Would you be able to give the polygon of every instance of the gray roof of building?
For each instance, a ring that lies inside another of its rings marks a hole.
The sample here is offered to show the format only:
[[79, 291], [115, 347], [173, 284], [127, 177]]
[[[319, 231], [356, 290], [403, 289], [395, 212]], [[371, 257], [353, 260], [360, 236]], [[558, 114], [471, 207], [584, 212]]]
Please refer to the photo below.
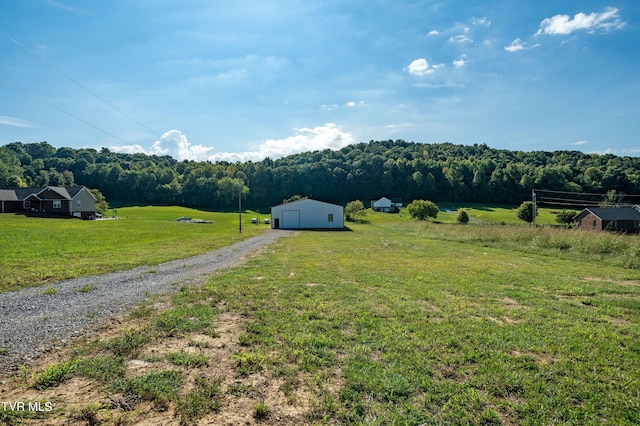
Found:
[[39, 193], [48, 188], [59, 194], [62, 198], [71, 200], [85, 187], [81, 186], [66, 187], [60, 186], [46, 186], [44, 187], [18, 188], [4, 188], [0, 189], [0, 200], [9, 201], [17, 201], [24, 200], [32, 195], [38, 196]]
[[[640, 210], [637, 205], [632, 207], [620, 207], [616, 208], [608, 207], [610, 208], [602, 207], [597, 208], [593, 207], [584, 209], [583, 212], [590, 212], [602, 220], [640, 220]], [[580, 214], [575, 217], [582, 216], [584, 215]]]

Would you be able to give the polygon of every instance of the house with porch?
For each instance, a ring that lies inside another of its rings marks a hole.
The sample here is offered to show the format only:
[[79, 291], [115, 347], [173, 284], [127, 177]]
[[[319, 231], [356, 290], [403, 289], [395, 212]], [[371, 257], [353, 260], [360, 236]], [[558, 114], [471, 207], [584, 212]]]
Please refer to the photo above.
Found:
[[32, 212], [52, 214], [82, 218], [87, 218], [96, 215], [96, 199], [86, 187], [82, 186], [45, 186], [47, 187], [29, 188], [0, 188], [0, 213]]

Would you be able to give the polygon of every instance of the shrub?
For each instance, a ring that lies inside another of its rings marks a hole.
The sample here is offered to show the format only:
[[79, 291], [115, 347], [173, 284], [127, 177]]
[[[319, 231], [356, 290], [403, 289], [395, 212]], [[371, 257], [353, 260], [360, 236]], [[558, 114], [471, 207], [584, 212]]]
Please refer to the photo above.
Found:
[[431, 201], [425, 200], [415, 200], [408, 204], [407, 206], [410, 216], [419, 220], [425, 220], [429, 217], [436, 218], [439, 211], [439, 209], [436, 204]]
[[366, 214], [365, 208], [363, 203], [359, 200], [348, 202], [344, 210], [346, 217], [348, 221], [356, 221], [362, 219]]
[[564, 224], [569, 224], [573, 223], [573, 219], [577, 213], [576, 211], [570, 210], [563, 210], [557, 214], [555, 219], [557, 223]]
[[518, 218], [528, 223], [532, 223], [534, 219], [534, 209], [533, 202], [527, 201], [522, 203], [519, 207], [516, 212]]
[[460, 210], [458, 213], [457, 218], [456, 218], [458, 223], [462, 223], [465, 224], [469, 222], [469, 217], [465, 210]]

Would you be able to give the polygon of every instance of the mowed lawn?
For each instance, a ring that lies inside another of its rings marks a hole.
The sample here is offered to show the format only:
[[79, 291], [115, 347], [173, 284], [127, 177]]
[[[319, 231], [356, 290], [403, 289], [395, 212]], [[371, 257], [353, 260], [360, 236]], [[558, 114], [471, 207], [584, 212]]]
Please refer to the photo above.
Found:
[[[485, 205], [477, 203], [442, 203], [440, 207], [442, 211], [436, 219], [448, 222], [454, 222], [457, 215], [460, 210], [465, 210], [470, 218], [471, 223], [477, 222], [515, 224], [525, 226], [529, 225], [517, 217], [517, 212], [518, 206], [496, 205]], [[563, 210], [561, 209], [537, 208], [536, 224], [541, 225], [558, 225], [555, 219], [557, 214]]]
[[[251, 212], [243, 215], [243, 233], [238, 232], [238, 214], [206, 212], [180, 207], [127, 207], [116, 209], [119, 219], [88, 221], [66, 218], [44, 218], [10, 214], [0, 214], [0, 292], [72, 277], [104, 273], [191, 256], [213, 250], [264, 231], [269, 226], [250, 224]], [[189, 217], [213, 221], [209, 224], [180, 223], [176, 220], [180, 217]]]
[[320, 423], [325, 420], [353, 424], [640, 424], [640, 275], [634, 271], [548, 256], [431, 239], [433, 227], [450, 226], [411, 222], [383, 223], [370, 216], [371, 224], [349, 225], [354, 232], [305, 232], [277, 243], [269, 253], [230, 273], [211, 278], [206, 288], [227, 303], [227, 310], [238, 311], [252, 319], [247, 329], [247, 353], [266, 360], [265, 369], [292, 379], [302, 374], [311, 379], [293, 381], [300, 388], [311, 387], [316, 404], [309, 420]]

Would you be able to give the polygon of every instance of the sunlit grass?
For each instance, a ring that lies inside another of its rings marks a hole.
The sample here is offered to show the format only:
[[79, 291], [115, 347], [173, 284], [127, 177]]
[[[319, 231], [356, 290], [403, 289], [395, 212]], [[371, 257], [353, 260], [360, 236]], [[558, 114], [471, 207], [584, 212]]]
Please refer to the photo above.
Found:
[[542, 424], [557, 423], [592, 424], [611, 423], [632, 424], [640, 420], [640, 405], [634, 402], [638, 390], [639, 360], [640, 274], [582, 261], [579, 254], [568, 260], [526, 249], [515, 251], [472, 241], [460, 242], [442, 238], [448, 232], [463, 232], [471, 228], [423, 223], [377, 221], [373, 215], [369, 224], [354, 224], [350, 233], [309, 232], [277, 244], [270, 254], [228, 274], [211, 278], [207, 288], [229, 301], [227, 307], [253, 319], [247, 327], [246, 349], [236, 355], [241, 372], [253, 374], [244, 368], [260, 353], [271, 354], [261, 362], [275, 374], [290, 369], [317, 378], [322, 385], [313, 388], [318, 402], [309, 420], [332, 419], [340, 423], [373, 424]]
[[[0, 215], [0, 256], [3, 272], [0, 276], [0, 291], [38, 285], [55, 280], [102, 273], [131, 268], [141, 265], [151, 265], [210, 251], [265, 231], [269, 226], [250, 224], [252, 212], [243, 213], [243, 230], [239, 233], [238, 214], [200, 211], [181, 207], [128, 207], [117, 209], [118, 220], [85, 221], [74, 219], [27, 217], [21, 215], [5, 214]], [[178, 223], [177, 219], [183, 216], [212, 221], [208, 224]]]
[[[119, 335], [89, 346], [83, 358], [61, 362], [34, 376], [53, 387], [74, 375], [87, 375], [87, 367], [97, 371], [102, 389], [132, 401], [149, 401], [157, 408], [192, 423], [225, 406], [221, 394], [229, 398], [253, 398], [253, 416], [257, 420], [279, 416], [281, 408], [262, 399], [257, 378], [279, 381], [278, 388], [292, 405], [298, 397], [312, 402], [302, 424], [586, 424], [640, 424], [640, 330], [640, 272], [614, 265], [619, 247], [636, 245], [636, 237], [563, 230], [458, 225], [415, 221], [402, 214], [367, 214], [367, 223], [348, 223], [351, 232], [304, 232], [276, 242], [260, 255], [229, 271], [211, 276], [205, 285], [180, 288], [164, 311], [144, 309], [132, 317], [136, 328], [123, 328]], [[222, 381], [204, 373], [220, 345], [191, 343], [205, 335], [215, 339], [212, 326], [220, 310], [242, 315], [244, 326], [238, 337], [241, 348], [229, 355], [230, 367], [223, 374], [234, 382], [222, 389]], [[122, 377], [123, 360], [138, 356], [151, 341], [180, 337], [186, 340], [185, 348], [156, 354], [158, 361], [170, 360], [171, 370], [152, 371], [136, 377]], [[607, 263], [599, 263], [580, 249], [588, 244], [615, 249], [596, 254]], [[570, 248], [556, 247], [564, 240]]]
[[[464, 209], [470, 217], [472, 223], [476, 222], [497, 223], [513, 224], [528, 225], [517, 217], [517, 210], [518, 206], [500, 205], [485, 205], [478, 203], [443, 203], [438, 205], [441, 210], [447, 210], [452, 211], [449, 213], [443, 212], [438, 215], [438, 219], [451, 216], [455, 219], [459, 210]], [[558, 225], [555, 219], [557, 214], [561, 209], [538, 208], [537, 211], [536, 223], [540, 225]], [[445, 221], [450, 222], [450, 220]]]

